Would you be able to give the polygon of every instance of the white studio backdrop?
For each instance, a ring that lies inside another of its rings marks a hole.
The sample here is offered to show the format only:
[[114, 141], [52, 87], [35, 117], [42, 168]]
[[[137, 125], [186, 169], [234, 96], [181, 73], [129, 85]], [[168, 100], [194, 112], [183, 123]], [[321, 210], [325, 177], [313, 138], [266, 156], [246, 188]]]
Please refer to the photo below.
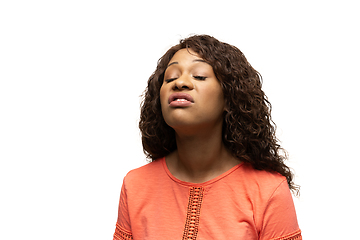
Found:
[[249, 61], [263, 76], [264, 90], [273, 106], [273, 118], [278, 127], [278, 135], [290, 157], [289, 165], [296, 170], [296, 183], [302, 186], [300, 199], [293, 197], [304, 239], [341, 239], [356, 238], [357, 217], [360, 213], [359, 206], [357, 164], [360, 159], [357, 152], [359, 142], [358, 99], [360, 39], [358, 32], [360, 20], [356, 1], [185, 1], [178, 2], [160, 1], [15, 1], [0, 2], [0, 239], [112, 239], [117, 215], [117, 209], [122, 179], [129, 170], [147, 164], [142, 149], [138, 127], [140, 96], [145, 89], [147, 80], [155, 69], [157, 61], [169, 47], [192, 34], [208, 34], [236, 46], [243, 51]]

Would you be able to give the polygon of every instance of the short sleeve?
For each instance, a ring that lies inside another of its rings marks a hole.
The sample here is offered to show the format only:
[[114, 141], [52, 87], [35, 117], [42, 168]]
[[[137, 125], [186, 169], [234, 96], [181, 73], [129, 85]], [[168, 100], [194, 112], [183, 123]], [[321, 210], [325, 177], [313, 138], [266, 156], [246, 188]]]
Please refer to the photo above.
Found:
[[124, 182], [121, 189], [120, 199], [119, 203], [118, 216], [115, 232], [113, 238], [113, 240], [128, 240], [133, 239], [131, 231], [130, 219], [129, 217], [127, 199], [125, 184], [125, 182]]
[[298, 225], [296, 213], [292, 197], [286, 180], [281, 182], [270, 198], [265, 209], [264, 213], [263, 224], [262, 229], [260, 233], [260, 240], [302, 240], [301, 232]]

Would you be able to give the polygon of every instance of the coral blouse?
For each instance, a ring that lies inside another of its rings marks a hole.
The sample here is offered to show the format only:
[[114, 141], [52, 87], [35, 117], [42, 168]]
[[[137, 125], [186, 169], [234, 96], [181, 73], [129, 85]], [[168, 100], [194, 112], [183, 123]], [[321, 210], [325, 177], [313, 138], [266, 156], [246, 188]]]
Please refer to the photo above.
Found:
[[253, 169], [251, 165], [246, 163], [241, 163], [216, 178], [206, 182], [197, 184], [182, 181], [174, 177], [167, 168], [165, 158], [161, 158], [137, 169], [131, 171], [125, 176], [121, 192], [118, 216], [113, 240], [127, 240], [131, 239], [140, 240], [207, 240], [211, 239], [222, 240], [226, 239], [261, 240], [275, 239], [280, 240], [298, 240], [302, 239], [291, 194], [285, 177], [277, 173], [273, 173]]

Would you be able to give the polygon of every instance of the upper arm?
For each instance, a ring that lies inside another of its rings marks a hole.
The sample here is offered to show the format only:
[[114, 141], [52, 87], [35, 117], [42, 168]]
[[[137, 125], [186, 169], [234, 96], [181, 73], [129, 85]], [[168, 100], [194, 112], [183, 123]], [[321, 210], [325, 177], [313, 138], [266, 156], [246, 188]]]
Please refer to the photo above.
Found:
[[286, 179], [280, 183], [268, 201], [264, 212], [262, 229], [260, 233], [260, 240], [281, 239], [285, 240], [287, 239], [298, 240], [302, 239], [300, 230], [298, 225], [297, 218], [293, 201]]
[[128, 210], [127, 197], [126, 191], [125, 182], [124, 182], [121, 189], [120, 199], [119, 203], [118, 214], [118, 218], [117, 220], [116, 227], [113, 240], [128, 240], [132, 239], [131, 227], [129, 214]]

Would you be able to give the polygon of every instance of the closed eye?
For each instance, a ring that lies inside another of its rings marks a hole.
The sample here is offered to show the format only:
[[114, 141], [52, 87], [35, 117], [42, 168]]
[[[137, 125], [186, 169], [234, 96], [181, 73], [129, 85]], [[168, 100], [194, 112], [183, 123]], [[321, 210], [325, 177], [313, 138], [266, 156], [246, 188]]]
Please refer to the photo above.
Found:
[[165, 82], [168, 83], [172, 82], [173, 81], [177, 79], [175, 78], [169, 78], [171, 79], [166, 79]]
[[200, 76], [194, 76], [195, 79], [200, 80], [204, 80], [208, 77]]

